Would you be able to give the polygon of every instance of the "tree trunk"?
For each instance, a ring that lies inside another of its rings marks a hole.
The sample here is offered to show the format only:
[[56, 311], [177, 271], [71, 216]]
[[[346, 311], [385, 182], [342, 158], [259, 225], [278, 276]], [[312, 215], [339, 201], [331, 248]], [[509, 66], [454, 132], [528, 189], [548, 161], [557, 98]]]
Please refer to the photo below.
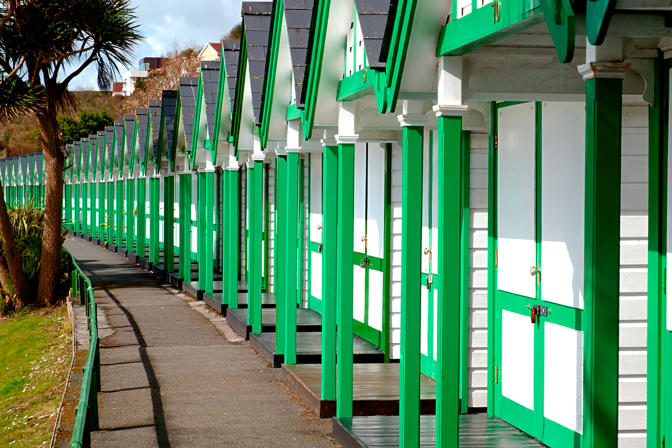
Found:
[[11, 279], [14, 294], [15, 308], [18, 309], [30, 303], [32, 299], [28, 296], [30, 289], [28, 283], [27, 278], [23, 269], [22, 260], [17, 248], [14, 231], [11, 225], [5, 200], [4, 193], [0, 195], [0, 230], [4, 254]]
[[60, 279], [60, 268], [61, 250], [63, 242], [62, 222], [63, 178], [64, 155], [61, 149], [61, 138], [55, 111], [47, 111], [37, 116], [43, 147], [46, 181], [46, 189], [41, 260], [37, 297], [39, 303], [43, 305], [52, 305], [56, 299], [55, 295], [56, 287]]

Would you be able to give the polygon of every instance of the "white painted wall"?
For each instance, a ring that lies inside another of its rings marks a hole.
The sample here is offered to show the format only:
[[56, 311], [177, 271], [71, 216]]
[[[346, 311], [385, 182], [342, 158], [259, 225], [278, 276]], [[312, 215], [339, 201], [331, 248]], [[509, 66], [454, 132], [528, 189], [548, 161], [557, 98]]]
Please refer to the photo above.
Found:
[[267, 230], [269, 233], [269, 243], [267, 264], [268, 268], [268, 292], [275, 293], [274, 281], [275, 261], [274, 263], [275, 243], [275, 213], [276, 209], [275, 184], [275, 178], [276, 160], [268, 166], [268, 209], [268, 221]]
[[390, 359], [396, 359], [400, 358], [401, 278], [401, 231], [402, 225], [401, 221], [402, 213], [402, 151], [400, 143], [392, 143], [391, 160], [391, 200], [390, 233], [392, 240], [390, 246], [390, 304], [389, 308], [390, 312]]
[[301, 249], [303, 268], [301, 274], [300, 284], [302, 307], [308, 307], [309, 291], [308, 287], [309, 269], [309, 218], [310, 210], [309, 206], [310, 202], [310, 170], [309, 157], [305, 154], [302, 158], [304, 165], [301, 175], [303, 176], [303, 190], [301, 193], [303, 196], [303, 221], [299, 230], [302, 234], [303, 247]]

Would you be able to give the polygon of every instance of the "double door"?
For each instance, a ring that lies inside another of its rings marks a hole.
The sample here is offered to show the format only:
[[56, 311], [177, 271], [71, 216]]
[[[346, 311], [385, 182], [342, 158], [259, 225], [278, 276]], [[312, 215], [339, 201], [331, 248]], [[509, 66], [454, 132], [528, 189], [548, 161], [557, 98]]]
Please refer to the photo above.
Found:
[[576, 447], [581, 445], [583, 395], [583, 330], [581, 324], [584, 295], [585, 108], [583, 103], [555, 103], [504, 104], [498, 107], [496, 146], [494, 152], [496, 171], [496, 213], [496, 322], [495, 411], [498, 416], [552, 447]]

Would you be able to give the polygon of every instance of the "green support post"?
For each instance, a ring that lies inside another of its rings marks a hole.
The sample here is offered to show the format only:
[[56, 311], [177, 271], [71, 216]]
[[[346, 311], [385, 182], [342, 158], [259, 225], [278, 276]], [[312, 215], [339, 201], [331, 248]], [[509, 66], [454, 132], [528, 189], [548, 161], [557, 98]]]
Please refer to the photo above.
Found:
[[285, 328], [287, 300], [285, 286], [286, 276], [285, 272], [286, 232], [286, 218], [287, 212], [286, 208], [287, 168], [287, 156], [278, 156], [276, 160], [277, 166], [277, 174], [276, 183], [277, 187], [276, 196], [276, 208], [277, 212], [276, 219], [276, 248], [275, 246], [277, 277], [278, 281], [275, 286], [276, 294], [276, 353], [284, 355], [285, 351]]
[[120, 179], [115, 181], [116, 191], [115, 216], [116, 236], [115, 246], [119, 249], [123, 248], [124, 230], [124, 225], [125, 227], [124, 218], [123, 197], [124, 187], [124, 180]]
[[106, 182], [107, 186], [107, 227], [106, 231], [107, 235], [106, 239], [108, 246], [113, 243], [114, 229], [115, 219], [115, 204], [114, 189], [115, 183], [111, 179]]
[[93, 179], [89, 184], [89, 190], [90, 198], [88, 212], [88, 223], [89, 237], [92, 239], [97, 237], [97, 184]]
[[296, 364], [296, 319], [297, 313], [296, 308], [298, 299], [297, 292], [299, 257], [299, 222], [299, 178], [300, 174], [299, 165], [299, 154], [295, 152], [288, 152], [287, 155], [285, 221], [284, 267], [285, 277], [284, 283], [285, 293], [285, 326], [284, 330], [285, 348], [284, 358], [285, 364]]
[[336, 400], [336, 320], [337, 308], [336, 304], [337, 276], [337, 237], [338, 215], [338, 146], [325, 146], [323, 150], [323, 198], [322, 265], [322, 347], [321, 370], [321, 399], [326, 400]]
[[192, 181], [190, 172], [185, 174], [180, 174], [180, 211], [179, 215], [180, 225], [180, 230], [179, 275], [183, 282], [191, 282], [191, 195]]
[[160, 261], [159, 256], [159, 217], [160, 195], [160, 179], [157, 175], [150, 178], [150, 235], [149, 262], [154, 265], [158, 265]]
[[72, 209], [72, 203], [73, 185], [70, 183], [65, 185], [65, 217], [64, 217], [66, 224], [66, 228], [71, 231], [75, 230], [73, 226]]
[[105, 219], [106, 183], [103, 179], [98, 182], [98, 227], [97, 231], [99, 240], [102, 244], [105, 239], [105, 229], [106, 221]]
[[174, 204], [175, 182], [175, 176], [171, 173], [163, 176], [164, 200], [164, 233], [164, 253], [163, 262], [164, 270], [168, 273], [174, 273]]
[[199, 266], [198, 289], [204, 291], [207, 295], [212, 295], [213, 291], [213, 227], [215, 202], [214, 193], [214, 170], [198, 172], [198, 181], [199, 197], [203, 199], [199, 201], [198, 216], [199, 236], [198, 234], [199, 258]]
[[596, 78], [586, 79], [586, 127], [585, 248], [584, 373], [584, 423], [583, 444], [589, 447], [610, 447], [618, 445], [618, 360], [619, 338], [619, 278], [621, 159], [622, 78]]
[[77, 233], [81, 233], [80, 230], [81, 213], [80, 210], [80, 195], [81, 187], [80, 183], [73, 184], [74, 190], [74, 208], [73, 227], [73, 231]]
[[[404, 448], [418, 447], [420, 439], [420, 369], [421, 311], [422, 197], [422, 168], [423, 126], [404, 126], [402, 136], [402, 208], [401, 311], [401, 335], [399, 425], [399, 447]], [[458, 404], [454, 401], [453, 406], [456, 413]], [[455, 339], [454, 343], [458, 343], [459, 339]]]
[[[461, 327], [460, 311], [461, 307], [461, 238], [462, 216], [461, 146], [462, 122], [461, 114], [456, 116], [439, 116], [438, 121], [438, 229], [438, 275], [442, 281], [439, 295], [437, 319], [438, 323], [438, 366], [436, 392], [436, 447], [457, 447], [459, 442], [460, 339]], [[414, 157], [412, 151], [409, 156]]]
[[146, 238], [146, 191], [147, 179], [143, 174], [140, 177], [136, 179], [137, 195], [136, 205], [137, 215], [136, 213], [137, 222], [136, 256], [139, 258], [144, 258], [146, 254], [145, 252]]
[[133, 252], [135, 248], [134, 247], [135, 234], [134, 227], [134, 211], [133, 207], [134, 201], [134, 180], [129, 178], [126, 182], [126, 252]]
[[88, 234], [89, 226], [89, 200], [88, 195], [89, 185], [87, 181], [82, 184], [82, 234], [84, 235]]
[[229, 263], [231, 250], [229, 233], [231, 232], [230, 217], [231, 211], [230, 209], [231, 203], [229, 191], [229, 183], [230, 171], [225, 168], [222, 172], [221, 180], [222, 184], [222, 244], [222, 305], [228, 307], [229, 303], [228, 296], [230, 289], [229, 285], [230, 281], [230, 265]]
[[339, 147], [338, 162], [338, 199], [337, 266], [337, 389], [336, 417], [352, 417], [353, 410], [353, 299], [354, 213], [354, 184], [355, 180], [354, 165], [355, 145], [351, 143], [340, 143]]
[[248, 267], [249, 271], [248, 278], [248, 325], [252, 325], [252, 333], [261, 333], [262, 305], [262, 271], [261, 267], [262, 249], [263, 211], [263, 161], [259, 160], [254, 160], [252, 167], [248, 171], [249, 176], [248, 187], [248, 208], [249, 218], [248, 249]]
[[227, 277], [226, 290], [224, 290], [224, 303], [228, 303], [228, 308], [234, 309], [238, 308], [238, 271], [239, 267], [238, 260], [238, 254], [239, 248], [238, 244], [239, 222], [238, 192], [239, 176], [238, 167], [234, 169], [228, 167], [225, 172], [227, 184], [225, 190], [226, 197], [224, 206], [226, 211], [226, 238], [225, 245], [226, 255], [224, 261], [224, 270]]

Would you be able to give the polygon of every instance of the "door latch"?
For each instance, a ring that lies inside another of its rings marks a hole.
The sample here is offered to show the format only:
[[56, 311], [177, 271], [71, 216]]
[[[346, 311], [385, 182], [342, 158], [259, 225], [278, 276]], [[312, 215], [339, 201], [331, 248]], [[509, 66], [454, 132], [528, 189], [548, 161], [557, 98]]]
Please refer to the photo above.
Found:
[[320, 243], [319, 247], [318, 248], [318, 252], [320, 252], [321, 253], [323, 249], [323, 243]]
[[428, 291], [430, 289], [432, 284], [433, 284], [433, 275], [427, 275], [426, 280], [426, 287]]
[[362, 259], [360, 263], [360, 267], [364, 268], [365, 266], [370, 264], [370, 259], [367, 257], [366, 257]]
[[548, 315], [548, 308], [545, 306], [539, 305], [537, 304], [531, 307], [528, 304], [528, 309], [530, 309], [530, 313], [531, 323], [534, 324], [537, 322], [537, 317], [544, 317]]

